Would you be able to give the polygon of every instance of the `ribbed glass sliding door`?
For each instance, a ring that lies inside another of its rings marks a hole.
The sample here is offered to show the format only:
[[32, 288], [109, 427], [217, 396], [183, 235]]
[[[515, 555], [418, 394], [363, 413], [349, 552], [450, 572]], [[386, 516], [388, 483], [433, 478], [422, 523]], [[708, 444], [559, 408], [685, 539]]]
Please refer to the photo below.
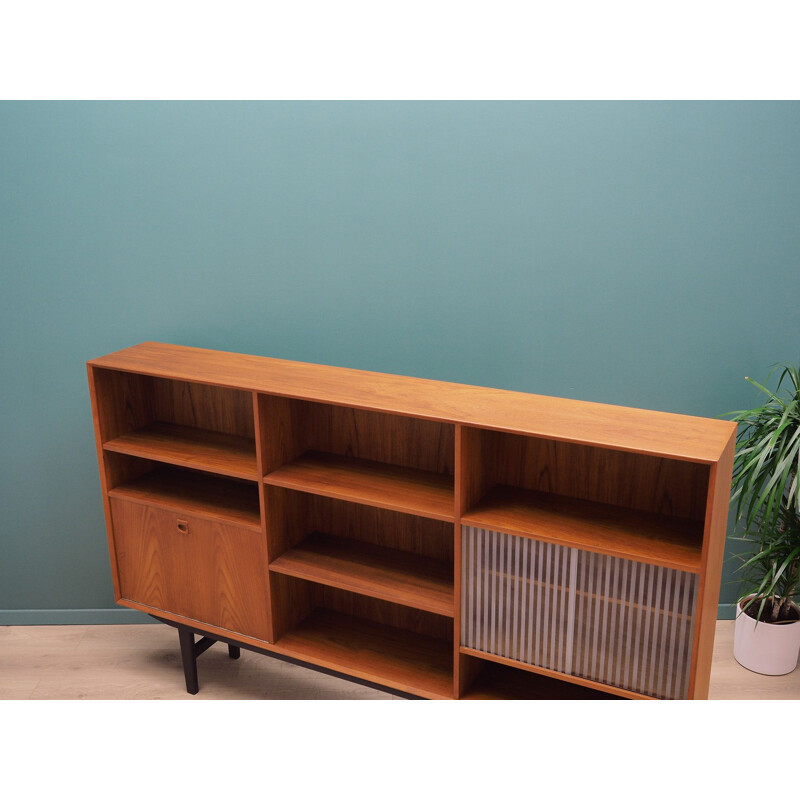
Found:
[[682, 699], [688, 694], [692, 633], [698, 575], [469, 526], [462, 526], [462, 646], [655, 697]]

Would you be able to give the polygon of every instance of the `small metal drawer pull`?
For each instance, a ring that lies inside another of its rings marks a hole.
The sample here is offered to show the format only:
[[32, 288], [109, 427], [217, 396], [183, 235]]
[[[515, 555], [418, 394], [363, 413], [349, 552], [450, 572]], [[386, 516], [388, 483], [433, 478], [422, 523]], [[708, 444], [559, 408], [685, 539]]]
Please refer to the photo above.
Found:
[[189, 525], [188, 521], [179, 519], [177, 521], [177, 529], [179, 533], [185, 534], [189, 534]]

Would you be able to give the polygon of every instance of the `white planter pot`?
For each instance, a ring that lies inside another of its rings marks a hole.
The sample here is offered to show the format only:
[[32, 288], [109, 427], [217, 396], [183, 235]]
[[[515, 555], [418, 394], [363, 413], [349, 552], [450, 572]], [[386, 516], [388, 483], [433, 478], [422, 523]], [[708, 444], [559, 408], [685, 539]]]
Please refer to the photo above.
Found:
[[800, 620], [780, 624], [758, 623], [740, 609], [748, 600], [744, 600], [737, 608], [734, 636], [734, 656], [737, 662], [749, 670], [766, 675], [782, 675], [792, 672], [797, 665], [800, 652]]

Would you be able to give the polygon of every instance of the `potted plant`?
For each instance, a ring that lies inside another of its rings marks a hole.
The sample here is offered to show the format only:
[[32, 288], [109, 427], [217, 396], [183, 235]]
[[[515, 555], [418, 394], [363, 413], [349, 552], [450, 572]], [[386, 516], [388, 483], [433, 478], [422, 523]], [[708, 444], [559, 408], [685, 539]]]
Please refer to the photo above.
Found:
[[800, 610], [794, 601], [800, 593], [800, 367], [790, 364], [777, 366], [781, 370], [775, 392], [749, 378], [745, 379], [767, 396], [766, 404], [753, 409], [732, 413], [732, 420], [740, 424], [734, 460], [731, 503], [735, 505], [736, 520], [744, 529], [742, 535], [734, 538], [749, 545], [748, 554], [736, 556], [743, 562], [740, 567], [747, 589], [738, 601], [734, 639], [734, 658], [747, 669], [764, 674], [776, 675], [790, 672], [796, 667], [800, 650]]

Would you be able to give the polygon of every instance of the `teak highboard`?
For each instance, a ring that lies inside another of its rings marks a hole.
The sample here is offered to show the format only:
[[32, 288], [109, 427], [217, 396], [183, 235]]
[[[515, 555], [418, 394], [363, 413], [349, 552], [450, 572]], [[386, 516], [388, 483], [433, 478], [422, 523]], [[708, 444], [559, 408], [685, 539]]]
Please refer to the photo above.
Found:
[[731, 422], [149, 342], [87, 362], [116, 601], [178, 627], [188, 691], [197, 692], [196, 657], [217, 640], [228, 644], [232, 658], [244, 647], [420, 698], [703, 698], [707, 696], [725, 537], [736, 426]]

